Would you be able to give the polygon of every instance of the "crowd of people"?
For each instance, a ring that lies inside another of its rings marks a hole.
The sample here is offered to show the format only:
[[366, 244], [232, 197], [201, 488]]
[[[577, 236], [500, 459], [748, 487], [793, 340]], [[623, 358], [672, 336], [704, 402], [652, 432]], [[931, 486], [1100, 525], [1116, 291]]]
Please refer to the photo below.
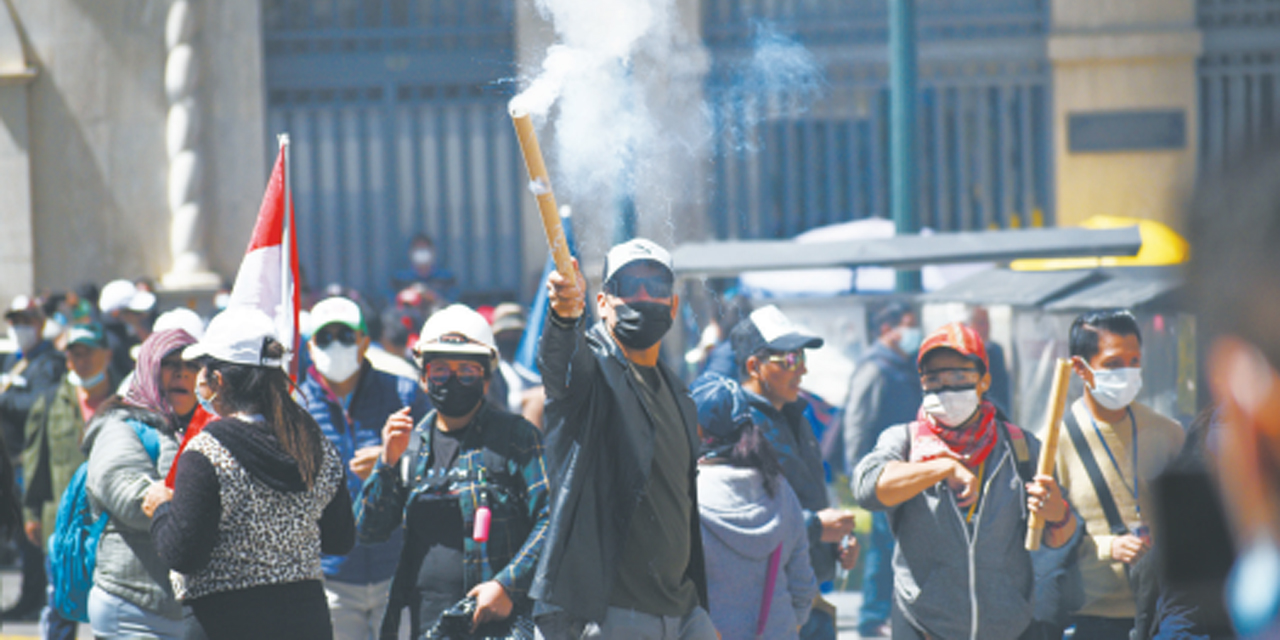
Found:
[[[669, 252], [640, 238], [610, 248], [594, 299], [580, 270], [549, 275], [536, 375], [514, 361], [527, 322], [518, 304], [476, 309], [455, 302], [451, 276], [431, 268], [433, 245], [418, 237], [389, 312], [377, 314], [354, 292], [330, 289], [305, 313], [302, 348], [292, 354], [266, 313], [241, 306], [220, 310], [208, 323], [187, 308], [156, 314], [157, 298], [145, 282], [119, 281], [62, 295], [15, 298], [5, 314], [17, 352], [4, 364], [0, 410], [4, 436], [1, 524], [19, 533], [24, 590], [7, 619], [40, 613], [43, 638], [74, 638], [76, 620], [87, 620], [98, 638], [618, 638], [625, 639], [836, 638], [836, 614], [822, 587], [866, 557], [858, 634], [905, 639], [1082, 639], [1276, 637], [1280, 601], [1280, 530], [1274, 401], [1280, 380], [1271, 297], [1279, 269], [1248, 269], [1248, 286], [1215, 286], [1224, 266], [1198, 259], [1192, 293], [1211, 304], [1208, 378], [1217, 402], [1189, 431], [1141, 402], [1143, 355], [1141, 324], [1124, 308], [1084, 312], [1065, 335], [1073, 373], [1085, 390], [1064, 412], [1052, 475], [1036, 471], [1044, 442], [1012, 422], [1002, 354], [988, 341], [984, 312], [923, 332], [917, 310], [900, 302], [883, 305], [867, 318], [873, 342], [858, 362], [836, 428], [854, 502], [873, 515], [862, 545], [853, 534], [856, 515], [833, 499], [820, 426], [805, 409], [806, 352], [825, 344], [774, 306], [739, 307], [706, 346], [706, 367], [690, 381], [661, 357], [681, 305]], [[63, 604], [62, 573], [44, 554], [68, 498], [80, 485], [101, 527], [84, 611]], [[1275, 265], [1271, 241], [1280, 241], [1275, 181], [1221, 187], [1262, 238], [1239, 247], [1232, 263]], [[1187, 471], [1219, 474], [1243, 560], [1232, 574], [1227, 528], [1208, 548], [1189, 545], [1182, 517], [1214, 522], [1215, 500], [1189, 500]], [[1201, 202], [1195, 228], [1208, 246], [1229, 246]], [[1027, 539], [1032, 517], [1045, 523], [1033, 546]]]

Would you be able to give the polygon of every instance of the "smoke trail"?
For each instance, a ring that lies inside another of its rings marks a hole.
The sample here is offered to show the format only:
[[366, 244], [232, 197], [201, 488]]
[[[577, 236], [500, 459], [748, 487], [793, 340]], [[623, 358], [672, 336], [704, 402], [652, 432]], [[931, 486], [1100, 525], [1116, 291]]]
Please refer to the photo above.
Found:
[[732, 66], [730, 86], [722, 88], [717, 101], [721, 116], [719, 130], [727, 135], [730, 148], [737, 151], [758, 151], [751, 138], [752, 131], [764, 121], [798, 118], [823, 96], [828, 86], [823, 70], [817, 59], [803, 44], [785, 34], [770, 22], [754, 21], [753, 26], [752, 52], [750, 56]]

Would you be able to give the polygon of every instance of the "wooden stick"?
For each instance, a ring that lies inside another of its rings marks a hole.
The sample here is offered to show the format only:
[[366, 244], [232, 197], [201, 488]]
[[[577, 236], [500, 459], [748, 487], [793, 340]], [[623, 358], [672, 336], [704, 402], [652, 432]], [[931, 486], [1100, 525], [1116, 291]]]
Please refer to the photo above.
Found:
[[565, 278], [572, 278], [574, 273], [570, 253], [558, 209], [536, 133], [529, 114], [513, 108], [510, 112], [530, 179], [529, 188], [536, 198], [548, 244], [558, 272]]
[[[1069, 385], [1070, 363], [1069, 359], [1057, 358], [1052, 385], [1047, 426], [1042, 432], [1044, 436], [1041, 441], [1041, 447], [1037, 470], [1038, 475], [1053, 475], [1059, 438], [1060, 426], [1066, 403], [1066, 398]], [[1040, 515], [1033, 512], [1029, 516], [1025, 546], [1028, 551], [1034, 551], [1040, 548], [1043, 531], [1044, 522]]]

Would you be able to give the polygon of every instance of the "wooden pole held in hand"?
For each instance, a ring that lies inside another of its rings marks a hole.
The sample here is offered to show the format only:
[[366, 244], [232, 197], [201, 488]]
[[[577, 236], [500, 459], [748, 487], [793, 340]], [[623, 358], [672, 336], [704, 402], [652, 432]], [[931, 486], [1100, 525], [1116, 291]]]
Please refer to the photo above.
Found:
[[549, 247], [558, 272], [565, 278], [572, 278], [574, 272], [570, 253], [558, 209], [536, 133], [529, 114], [513, 108], [510, 112], [530, 179], [529, 190], [535, 195]]
[[[1047, 424], [1044, 430], [1037, 470], [1038, 475], [1053, 475], [1059, 438], [1060, 426], [1065, 408], [1070, 374], [1070, 360], [1060, 357], [1056, 363], [1051, 389], [1051, 394]], [[1040, 548], [1045, 523], [1039, 514], [1031, 513], [1028, 521], [1025, 548], [1029, 551], [1034, 551]]]

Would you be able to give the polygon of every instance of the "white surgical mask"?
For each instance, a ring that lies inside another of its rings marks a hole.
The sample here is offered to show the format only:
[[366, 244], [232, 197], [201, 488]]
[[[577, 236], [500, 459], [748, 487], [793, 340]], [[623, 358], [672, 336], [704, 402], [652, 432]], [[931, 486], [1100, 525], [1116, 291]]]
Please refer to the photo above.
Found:
[[311, 353], [314, 364], [318, 372], [331, 382], [339, 383], [347, 381], [359, 370], [358, 346], [354, 344], [348, 346], [335, 341], [327, 348], [313, 347]]
[[898, 348], [905, 354], [913, 354], [919, 351], [923, 337], [922, 330], [917, 327], [906, 327], [900, 330]]
[[944, 427], [953, 428], [961, 425], [974, 415], [981, 401], [975, 388], [966, 390], [951, 390], [928, 393], [924, 395], [922, 406], [923, 411]]
[[1095, 401], [1105, 408], [1114, 411], [1122, 409], [1130, 405], [1141, 391], [1142, 385], [1141, 368], [1126, 368], [1093, 370], [1087, 363], [1085, 367], [1094, 373], [1094, 384], [1088, 391]]
[[433, 253], [431, 249], [423, 248], [415, 249], [411, 252], [411, 261], [415, 266], [424, 267], [430, 265], [433, 260]]
[[24, 354], [30, 354], [40, 342], [41, 338], [36, 328], [28, 325], [11, 326], [9, 328], [9, 337], [17, 346], [19, 351]]

